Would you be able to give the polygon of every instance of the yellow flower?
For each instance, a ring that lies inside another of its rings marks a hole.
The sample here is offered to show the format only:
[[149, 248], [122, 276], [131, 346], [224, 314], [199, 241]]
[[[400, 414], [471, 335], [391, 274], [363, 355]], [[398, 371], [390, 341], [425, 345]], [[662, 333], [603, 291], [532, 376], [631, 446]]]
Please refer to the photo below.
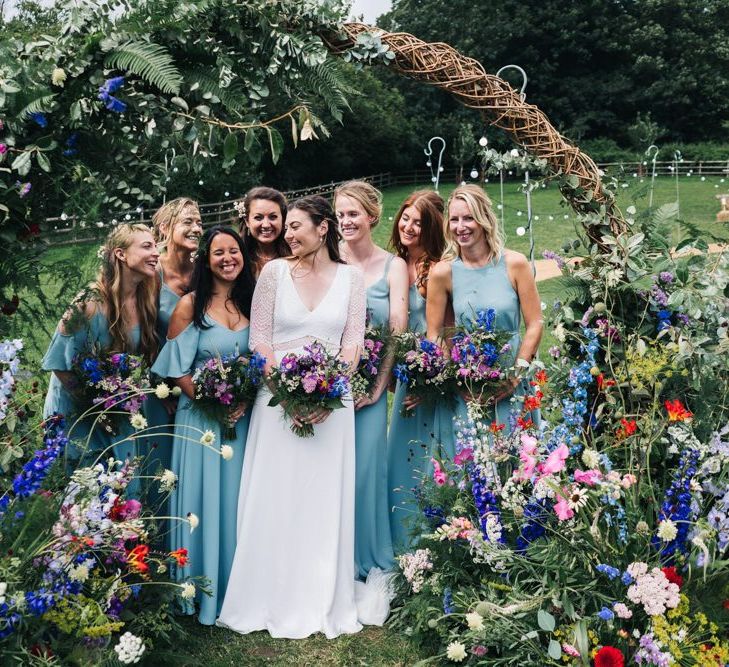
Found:
[[64, 87], [64, 83], [67, 78], [67, 76], [64, 69], [57, 67], [53, 69], [51, 77], [52, 85], [60, 87]]

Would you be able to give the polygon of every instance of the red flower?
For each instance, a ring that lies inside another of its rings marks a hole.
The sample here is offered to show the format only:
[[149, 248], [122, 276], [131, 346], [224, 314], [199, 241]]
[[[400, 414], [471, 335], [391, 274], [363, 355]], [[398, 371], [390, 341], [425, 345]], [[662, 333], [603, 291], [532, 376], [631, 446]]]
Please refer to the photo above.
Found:
[[527, 430], [533, 426], [533, 423], [531, 419], [526, 419], [526, 420], [521, 417], [518, 417], [517, 422], [517, 426], [523, 430]]
[[616, 433], [618, 439], [624, 439], [634, 434], [637, 430], [637, 422], [634, 420], [627, 420], [623, 417], [621, 420], [621, 425], [618, 429]]
[[678, 398], [671, 401], [665, 400], [664, 404], [668, 414], [669, 421], [673, 422], [678, 421], [684, 421], [693, 417], [693, 413], [687, 410], [686, 408]]
[[537, 409], [541, 407], [541, 396], [538, 395], [534, 396], [527, 396], [524, 401], [523, 408], [525, 412], [529, 412], [533, 410]]
[[596, 653], [594, 660], [594, 667], [624, 667], [624, 657], [621, 651], [611, 646], [604, 646]]
[[723, 608], [729, 611], [729, 599], [725, 599], [722, 604]]
[[145, 545], [138, 545], [127, 552], [127, 563], [130, 567], [132, 569], [143, 575], [147, 573], [149, 569], [149, 567], [145, 560], [149, 552], [149, 547]]
[[683, 584], [684, 580], [682, 576], [678, 573], [675, 566], [671, 566], [669, 567], [663, 567], [662, 571], [670, 583], [675, 583], [681, 588]]
[[597, 386], [599, 391], [603, 391], [605, 387], [616, 386], [616, 381], [612, 379], [605, 379], [604, 374], [600, 373], [596, 378], [597, 382]]
[[539, 386], [541, 387], [547, 384], [548, 379], [547, 374], [545, 370], [540, 370], [535, 373], [534, 379], [531, 383], [532, 386]]
[[188, 552], [186, 548], [181, 548], [177, 550], [169, 553], [169, 556], [175, 560], [179, 566], [183, 567], [187, 564], [189, 560], [188, 556]]
[[499, 424], [494, 421], [493, 421], [490, 426], [489, 428], [492, 433], [495, 434], [505, 429], [505, 424]]

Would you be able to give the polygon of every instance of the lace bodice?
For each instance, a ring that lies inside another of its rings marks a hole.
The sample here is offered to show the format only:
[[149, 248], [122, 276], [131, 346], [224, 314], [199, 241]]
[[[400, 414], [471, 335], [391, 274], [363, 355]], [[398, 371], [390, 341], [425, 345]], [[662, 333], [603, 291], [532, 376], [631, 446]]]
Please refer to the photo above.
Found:
[[313, 310], [309, 310], [301, 300], [291, 277], [287, 260], [279, 259], [265, 264], [257, 283], [251, 309], [250, 346], [252, 350], [265, 346], [272, 348], [279, 358], [285, 352], [298, 352], [305, 345], [315, 340], [319, 341], [332, 351], [337, 351], [343, 347], [359, 347], [363, 346], [366, 311], [366, 293], [362, 275], [358, 268], [346, 265], [337, 265], [337, 272], [327, 292]]

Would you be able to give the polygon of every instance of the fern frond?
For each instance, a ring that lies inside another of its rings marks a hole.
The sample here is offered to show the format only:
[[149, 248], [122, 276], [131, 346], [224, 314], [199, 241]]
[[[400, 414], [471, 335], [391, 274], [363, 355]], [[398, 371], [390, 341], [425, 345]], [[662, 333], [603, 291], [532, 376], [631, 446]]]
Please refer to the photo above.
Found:
[[120, 45], [107, 55], [104, 63], [106, 68], [128, 71], [138, 76], [156, 87], [164, 93], [179, 94], [182, 76], [175, 65], [174, 60], [165, 47], [158, 44], [139, 41], [130, 41]]
[[333, 61], [328, 60], [323, 63], [304, 71], [302, 78], [304, 89], [312, 93], [323, 100], [333, 118], [341, 123], [342, 109], [350, 109], [346, 96], [359, 92], [348, 84], [342, 71]]
[[33, 113], [46, 112], [50, 111], [55, 97], [55, 95], [46, 89], [31, 89], [22, 92], [15, 96], [13, 102], [17, 109], [16, 116], [21, 119], [26, 119]]
[[184, 79], [188, 84], [199, 83], [197, 91], [201, 93], [210, 93], [218, 97], [225, 106], [232, 112], [243, 112], [248, 106], [249, 100], [241, 83], [234, 83], [230, 86], [226, 88], [221, 88], [216, 74], [217, 70], [213, 66], [207, 69], [196, 68], [190, 69], [184, 71]]

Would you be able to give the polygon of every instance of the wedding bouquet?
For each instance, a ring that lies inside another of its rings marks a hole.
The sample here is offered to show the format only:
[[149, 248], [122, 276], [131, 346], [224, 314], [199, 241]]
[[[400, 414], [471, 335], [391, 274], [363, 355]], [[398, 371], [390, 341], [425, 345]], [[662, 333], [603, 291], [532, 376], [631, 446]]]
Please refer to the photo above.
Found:
[[[80, 399], [85, 411], [97, 407], [100, 414], [97, 421], [106, 432], [116, 436], [122, 419], [131, 419], [139, 413], [146, 396], [145, 392], [149, 387], [149, 377], [148, 368], [142, 357], [125, 353], [105, 353], [93, 346], [90, 350], [77, 354], [72, 361], [72, 371], [78, 380], [77, 395]], [[95, 408], [91, 413], [96, 414]]]
[[[320, 407], [331, 410], [343, 407], [343, 397], [350, 391], [350, 382], [347, 372], [347, 365], [336, 356], [328, 352], [322, 344], [315, 342], [304, 347], [304, 352], [300, 354], [291, 353], [284, 356], [278, 366], [272, 369], [268, 379], [273, 393], [268, 406], [275, 406], [285, 402], [284, 414], [290, 418], [292, 414], [307, 415]], [[291, 430], [301, 437], [310, 437], [314, 435], [313, 424], [296, 425], [292, 423]]]
[[512, 350], [509, 341], [513, 333], [494, 330], [495, 309], [478, 310], [474, 322], [466, 326], [457, 327], [451, 339], [452, 346], [450, 352], [456, 387], [464, 387], [471, 395], [474, 402], [483, 403], [501, 390], [512, 366], [508, 353]]
[[231, 412], [241, 403], [250, 403], [254, 400], [262, 380], [266, 359], [257, 353], [250, 353], [246, 355], [228, 355], [211, 357], [201, 366], [195, 370], [192, 379], [195, 390], [194, 407], [211, 420], [225, 424], [222, 434], [224, 440], [235, 440], [235, 424], [231, 425], [229, 419]]
[[379, 371], [387, 346], [389, 334], [384, 327], [368, 327], [365, 332], [364, 344], [357, 369], [352, 378], [352, 395], [355, 400], [370, 395], [378, 378]]
[[[412, 332], [406, 332], [397, 336], [397, 348], [393, 373], [398, 380], [407, 386], [407, 393], [422, 399], [426, 402], [433, 403], [440, 399], [448, 398], [453, 392], [451, 387], [453, 379], [452, 369], [444, 352], [440, 346], [426, 339], [423, 335]], [[412, 416], [415, 412], [402, 408], [401, 415], [407, 417]]]

